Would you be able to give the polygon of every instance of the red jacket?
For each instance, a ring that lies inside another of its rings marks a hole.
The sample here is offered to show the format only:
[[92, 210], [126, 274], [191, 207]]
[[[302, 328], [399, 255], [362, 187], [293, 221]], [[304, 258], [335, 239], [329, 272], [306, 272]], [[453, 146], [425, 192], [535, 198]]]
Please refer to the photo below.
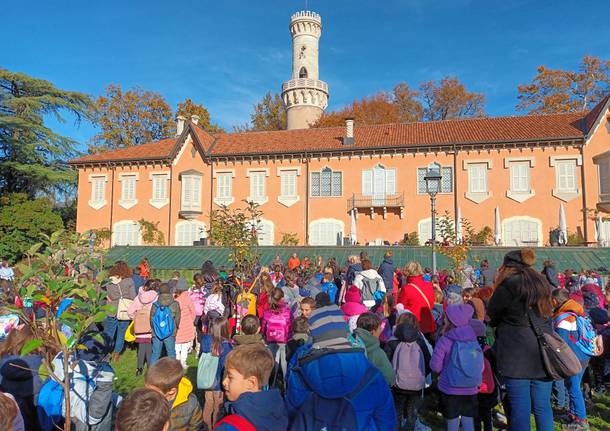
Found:
[[[403, 286], [399, 293], [398, 302], [402, 304], [408, 310], [414, 314], [419, 323], [421, 332], [425, 334], [432, 333], [436, 330], [435, 322], [431, 310], [433, 308], [435, 299], [434, 290], [431, 282], [427, 282], [423, 280], [422, 276], [412, 276], [407, 278], [407, 283]], [[420, 293], [412, 284], [414, 284], [422, 291]]]

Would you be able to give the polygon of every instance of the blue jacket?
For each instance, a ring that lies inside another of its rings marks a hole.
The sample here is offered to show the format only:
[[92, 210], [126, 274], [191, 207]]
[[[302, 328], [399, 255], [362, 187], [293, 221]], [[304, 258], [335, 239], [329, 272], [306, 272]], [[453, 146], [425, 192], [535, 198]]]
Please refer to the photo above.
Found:
[[391, 257], [388, 257], [383, 260], [378, 270], [379, 274], [383, 280], [386, 287], [386, 292], [392, 292], [393, 288], [393, 282], [395, 266], [394, 267], [393, 261]]
[[[224, 403], [228, 414], [235, 414], [240, 416], [248, 421], [259, 431], [283, 431], [288, 429], [288, 414], [283, 400], [280, 393], [276, 388], [271, 390], [258, 392], [244, 392], [236, 401]], [[239, 431], [234, 427], [227, 424], [221, 424], [213, 430], [226, 431]]]
[[[228, 354], [233, 348], [232, 344], [228, 341], [223, 341], [221, 345], [222, 350], [219, 358], [219, 362], [217, 371], [216, 380], [217, 384], [214, 388], [209, 390], [216, 391], [222, 391], [222, 380], [224, 373], [224, 363], [226, 358]], [[213, 336], [205, 334], [201, 338], [200, 342], [201, 346], [201, 352], [209, 353], [211, 351], [213, 342]]]
[[296, 352], [291, 361], [287, 375], [287, 384], [286, 403], [290, 419], [294, 418], [299, 408], [306, 400], [312, 389], [318, 394], [327, 398], [338, 398], [346, 395], [358, 387], [368, 368], [372, 367], [374, 371], [374, 380], [352, 399], [358, 425], [358, 430], [377, 431], [386, 431], [395, 430], [397, 426], [397, 420], [392, 395], [383, 375], [369, 362], [363, 351], [357, 350], [349, 352], [342, 351], [324, 355], [303, 365], [302, 372], [308, 383], [304, 383], [299, 373], [292, 371], [299, 359], [308, 353], [312, 349], [312, 344], [306, 344]]
[[356, 273], [359, 272], [363, 270], [361, 264], [357, 263], [349, 266], [345, 276], [346, 278], [347, 288], [348, 288], [353, 284], [355, 277]]
[[335, 303], [336, 302], [337, 292], [337, 287], [333, 282], [329, 281], [328, 282], [324, 282], [321, 286], [321, 291], [328, 294], [330, 298], [331, 303]]

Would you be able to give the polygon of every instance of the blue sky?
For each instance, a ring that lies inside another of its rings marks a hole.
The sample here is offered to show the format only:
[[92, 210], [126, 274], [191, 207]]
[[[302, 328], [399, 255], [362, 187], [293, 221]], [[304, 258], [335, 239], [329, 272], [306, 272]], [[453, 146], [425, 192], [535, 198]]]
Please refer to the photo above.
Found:
[[[1, 67], [49, 80], [61, 88], [99, 95], [109, 83], [119, 83], [124, 89], [137, 86], [160, 93], [173, 106], [188, 97], [208, 108], [214, 121], [227, 128], [247, 121], [253, 105], [268, 91], [279, 91], [282, 82], [290, 77], [291, 47], [288, 25], [291, 13], [304, 9], [306, 0], [184, 0], [177, 2], [158, 0], [50, 1], [5, 1], [1, 23], [5, 42]], [[610, 27], [607, 20], [608, 0], [583, 2], [534, 0], [529, 1], [405, 0], [308, 0], [309, 9], [319, 12], [323, 20], [323, 32], [320, 44], [320, 78], [330, 85], [330, 109], [339, 108], [355, 99], [390, 89], [401, 80], [415, 87], [423, 81], [450, 75], [459, 77], [469, 89], [486, 94], [486, 110], [491, 115], [515, 115], [517, 84], [530, 82], [540, 64], [553, 68], [575, 69], [582, 56], [588, 54], [610, 59]], [[53, 127], [85, 144], [96, 131], [91, 125], [83, 124], [78, 129], [71, 121]]]

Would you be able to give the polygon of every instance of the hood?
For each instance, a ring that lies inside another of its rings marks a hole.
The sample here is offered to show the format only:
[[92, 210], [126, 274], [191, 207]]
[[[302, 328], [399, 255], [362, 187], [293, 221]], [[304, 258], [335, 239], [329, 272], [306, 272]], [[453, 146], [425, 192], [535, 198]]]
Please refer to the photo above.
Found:
[[30, 380], [34, 378], [34, 373], [37, 373], [42, 363], [42, 358], [37, 355], [28, 355], [24, 356], [10, 355], [0, 359], [0, 376], [2, 376], [3, 384], [8, 380], [22, 383]]
[[193, 389], [192, 383], [184, 376], [179, 383], [177, 395], [172, 404], [172, 409], [186, 402]]
[[250, 344], [260, 343], [263, 342], [262, 334], [258, 333], [256, 334], [252, 334], [248, 335], [244, 334], [239, 334], [234, 336], [234, 339], [237, 345]]
[[354, 331], [357, 336], [361, 338], [364, 343], [367, 350], [375, 348], [380, 346], [380, 340], [368, 331], [364, 329], [360, 328], [356, 328]]
[[288, 421], [287, 410], [279, 391], [275, 389], [257, 392], [244, 392], [236, 401], [227, 403], [227, 408], [248, 420], [254, 427], [257, 431], [268, 431], [288, 428]]
[[466, 326], [469, 322], [473, 316], [474, 309], [471, 305], [467, 304], [452, 304], [447, 307], [445, 311], [447, 317], [452, 324], [458, 328]]
[[173, 295], [170, 293], [166, 294], [159, 294], [158, 299], [159, 305], [164, 306], [168, 306], [175, 302]]
[[477, 339], [477, 335], [473, 327], [467, 324], [466, 326], [457, 327], [450, 330], [446, 335], [450, 339], [454, 341], [471, 341]]
[[394, 331], [394, 337], [401, 342], [411, 342], [416, 341], [419, 337], [419, 330], [405, 323], [397, 325]]
[[154, 290], [144, 291], [142, 286], [139, 290], [138, 294], [138, 298], [141, 304], [145, 305], [150, 304], [156, 301], [158, 297], [158, 293]]
[[345, 301], [347, 302], [351, 302], [360, 303], [361, 301], [361, 297], [360, 290], [355, 286], [351, 286], [347, 291], [345, 294]]
[[371, 279], [379, 278], [380, 277], [378, 273], [375, 269], [371, 268], [371, 269], [360, 271], [360, 274], [365, 277]]
[[578, 315], [584, 315], [584, 309], [579, 303], [572, 299], [568, 299], [557, 309], [555, 313], [555, 317], [563, 313], [569, 312], [574, 313]]
[[473, 329], [477, 337], [484, 337], [486, 334], [486, 326], [481, 320], [473, 319], [469, 322], [470, 325]]
[[383, 263], [387, 263], [388, 264], [393, 265], [393, 261], [391, 257], [387, 257], [383, 259]]

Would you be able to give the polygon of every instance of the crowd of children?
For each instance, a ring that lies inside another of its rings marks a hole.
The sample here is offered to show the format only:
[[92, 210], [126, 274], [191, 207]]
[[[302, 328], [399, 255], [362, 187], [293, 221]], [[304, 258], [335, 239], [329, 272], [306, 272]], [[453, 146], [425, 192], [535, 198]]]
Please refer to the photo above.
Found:
[[[278, 256], [269, 267], [258, 267], [244, 277], [218, 270], [207, 260], [190, 285], [176, 272], [167, 283], [155, 278], [147, 259], [134, 269], [119, 261], [109, 270], [109, 280], [102, 286], [116, 312], [106, 317], [101, 328], [91, 328], [79, 342], [83, 347], [69, 360], [71, 372], [71, 420], [75, 430], [223, 430], [428, 430], [440, 411], [447, 431], [491, 431], [494, 426], [519, 431], [530, 429], [530, 413], [535, 416], [537, 430], [551, 431], [556, 420], [572, 430], [588, 430], [586, 405], [592, 394], [604, 392], [610, 372], [610, 357], [602, 346], [610, 334], [608, 311], [610, 295], [600, 275], [593, 271], [558, 273], [547, 260], [543, 272], [534, 271], [535, 256], [529, 248], [508, 253], [497, 270], [484, 260], [478, 270], [470, 267], [452, 274], [445, 270], [435, 274], [413, 261], [400, 268], [394, 265], [390, 250], [377, 269], [365, 253], [350, 257], [342, 269], [335, 259], [300, 260], [294, 253], [285, 265]], [[64, 370], [61, 352], [52, 360], [53, 370], [43, 370], [41, 353], [36, 349], [22, 357], [20, 349], [35, 337], [30, 327], [17, 325], [0, 344], [0, 405], [2, 430], [48, 430], [64, 421], [65, 406], [57, 405], [58, 384], [48, 373], [62, 380]], [[581, 363], [578, 373], [553, 381], [542, 357], [536, 330], [559, 335]], [[127, 342], [137, 345], [136, 375], [144, 374], [144, 387], [122, 396], [113, 392], [114, 369]], [[186, 378], [190, 353], [196, 355], [196, 377]]]

